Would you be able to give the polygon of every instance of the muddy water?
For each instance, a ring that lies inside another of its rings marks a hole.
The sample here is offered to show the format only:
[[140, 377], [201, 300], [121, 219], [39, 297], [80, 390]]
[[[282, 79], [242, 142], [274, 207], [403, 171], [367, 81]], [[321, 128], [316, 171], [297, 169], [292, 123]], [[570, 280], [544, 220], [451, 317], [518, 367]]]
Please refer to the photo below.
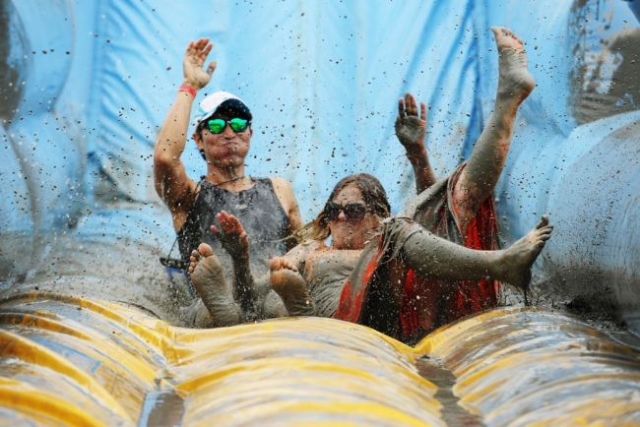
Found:
[[182, 425], [182, 420], [184, 413], [184, 400], [173, 391], [166, 391], [164, 392], [153, 392], [146, 395], [141, 414], [138, 423], [138, 427], [170, 427]]
[[423, 357], [417, 360], [416, 366], [419, 374], [439, 387], [434, 397], [442, 404], [441, 417], [445, 423], [449, 426], [479, 427], [484, 425], [480, 416], [471, 413], [461, 405], [459, 399], [453, 392], [453, 388], [456, 382], [455, 376], [436, 358]]
[[[464, 427], [484, 427], [481, 416], [472, 414], [461, 405], [458, 398], [454, 395], [453, 390], [456, 380], [452, 373], [443, 366], [441, 362], [434, 358], [422, 357], [416, 362], [416, 366], [421, 376], [439, 387], [434, 397], [441, 403], [441, 419], [449, 426]], [[185, 401], [173, 391], [147, 393], [137, 427], [169, 427], [181, 425], [185, 409]]]

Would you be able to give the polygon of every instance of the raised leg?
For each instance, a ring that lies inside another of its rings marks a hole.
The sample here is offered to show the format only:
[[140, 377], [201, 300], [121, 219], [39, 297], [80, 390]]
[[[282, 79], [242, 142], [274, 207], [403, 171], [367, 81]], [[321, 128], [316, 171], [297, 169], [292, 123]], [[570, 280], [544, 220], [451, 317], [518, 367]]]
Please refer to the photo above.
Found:
[[527, 58], [523, 43], [509, 29], [502, 27], [492, 27], [499, 56], [499, 77], [494, 109], [486, 126], [476, 144], [467, 165], [457, 182], [454, 191], [454, 201], [461, 223], [462, 231], [466, 232], [466, 225], [476, 214], [481, 205], [492, 193], [504, 167], [510, 146], [516, 117], [519, 107], [535, 87], [535, 81], [527, 67]]

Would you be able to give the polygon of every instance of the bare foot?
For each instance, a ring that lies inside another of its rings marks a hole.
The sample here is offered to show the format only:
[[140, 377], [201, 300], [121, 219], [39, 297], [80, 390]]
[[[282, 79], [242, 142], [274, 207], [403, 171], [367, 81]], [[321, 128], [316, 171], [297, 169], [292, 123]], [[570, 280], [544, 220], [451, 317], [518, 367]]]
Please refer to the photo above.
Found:
[[524, 290], [528, 288], [531, 278], [531, 268], [536, 259], [551, 236], [553, 226], [549, 225], [549, 218], [545, 215], [541, 219], [537, 226], [526, 235], [517, 241], [504, 251], [504, 259], [499, 264], [503, 274], [500, 279], [505, 281]]
[[499, 54], [499, 70], [498, 95], [502, 98], [515, 99], [518, 105], [527, 98], [535, 86], [535, 80], [533, 76], [529, 71], [527, 67], [527, 57], [523, 42], [510, 30], [504, 27], [492, 27], [496, 44]]
[[270, 275], [271, 287], [280, 297], [284, 303], [289, 316], [311, 316], [315, 314], [315, 310], [310, 298], [306, 282], [294, 266], [282, 257], [274, 257], [270, 262]]
[[198, 294], [202, 299], [210, 314], [216, 326], [227, 326], [239, 324], [242, 319], [238, 305], [234, 301], [230, 289], [227, 288], [224, 278], [222, 268], [218, 259], [215, 255], [211, 246], [205, 243], [201, 243], [197, 250], [192, 251], [190, 258], [189, 271], [190, 277]]

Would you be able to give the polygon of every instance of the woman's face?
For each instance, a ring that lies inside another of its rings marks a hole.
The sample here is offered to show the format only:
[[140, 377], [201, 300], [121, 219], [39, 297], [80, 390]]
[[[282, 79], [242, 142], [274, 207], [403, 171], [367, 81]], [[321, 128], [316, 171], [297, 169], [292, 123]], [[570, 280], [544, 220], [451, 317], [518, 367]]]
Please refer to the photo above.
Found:
[[[371, 239], [378, 227], [379, 223], [379, 219], [375, 214], [371, 213], [365, 203], [361, 192], [355, 184], [349, 184], [338, 193], [334, 199], [332, 199], [334, 216], [328, 215], [328, 224], [331, 232], [332, 240], [332, 248], [337, 249], [362, 249], [367, 241]], [[364, 216], [360, 213], [364, 210]]]

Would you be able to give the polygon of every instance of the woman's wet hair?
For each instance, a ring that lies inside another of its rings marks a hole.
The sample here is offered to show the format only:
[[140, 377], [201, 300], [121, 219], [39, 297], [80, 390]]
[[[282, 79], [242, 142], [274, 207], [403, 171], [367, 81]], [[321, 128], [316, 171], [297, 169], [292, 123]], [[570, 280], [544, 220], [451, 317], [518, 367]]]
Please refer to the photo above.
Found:
[[368, 211], [383, 219], [390, 216], [390, 206], [385, 189], [377, 178], [372, 175], [365, 173], [359, 173], [350, 175], [340, 180], [335, 186], [319, 215], [314, 220], [303, 227], [294, 234], [299, 242], [309, 240], [323, 240], [330, 235], [330, 231], [326, 214], [326, 208], [328, 203], [332, 201], [343, 189], [350, 185], [353, 185], [360, 190]]

